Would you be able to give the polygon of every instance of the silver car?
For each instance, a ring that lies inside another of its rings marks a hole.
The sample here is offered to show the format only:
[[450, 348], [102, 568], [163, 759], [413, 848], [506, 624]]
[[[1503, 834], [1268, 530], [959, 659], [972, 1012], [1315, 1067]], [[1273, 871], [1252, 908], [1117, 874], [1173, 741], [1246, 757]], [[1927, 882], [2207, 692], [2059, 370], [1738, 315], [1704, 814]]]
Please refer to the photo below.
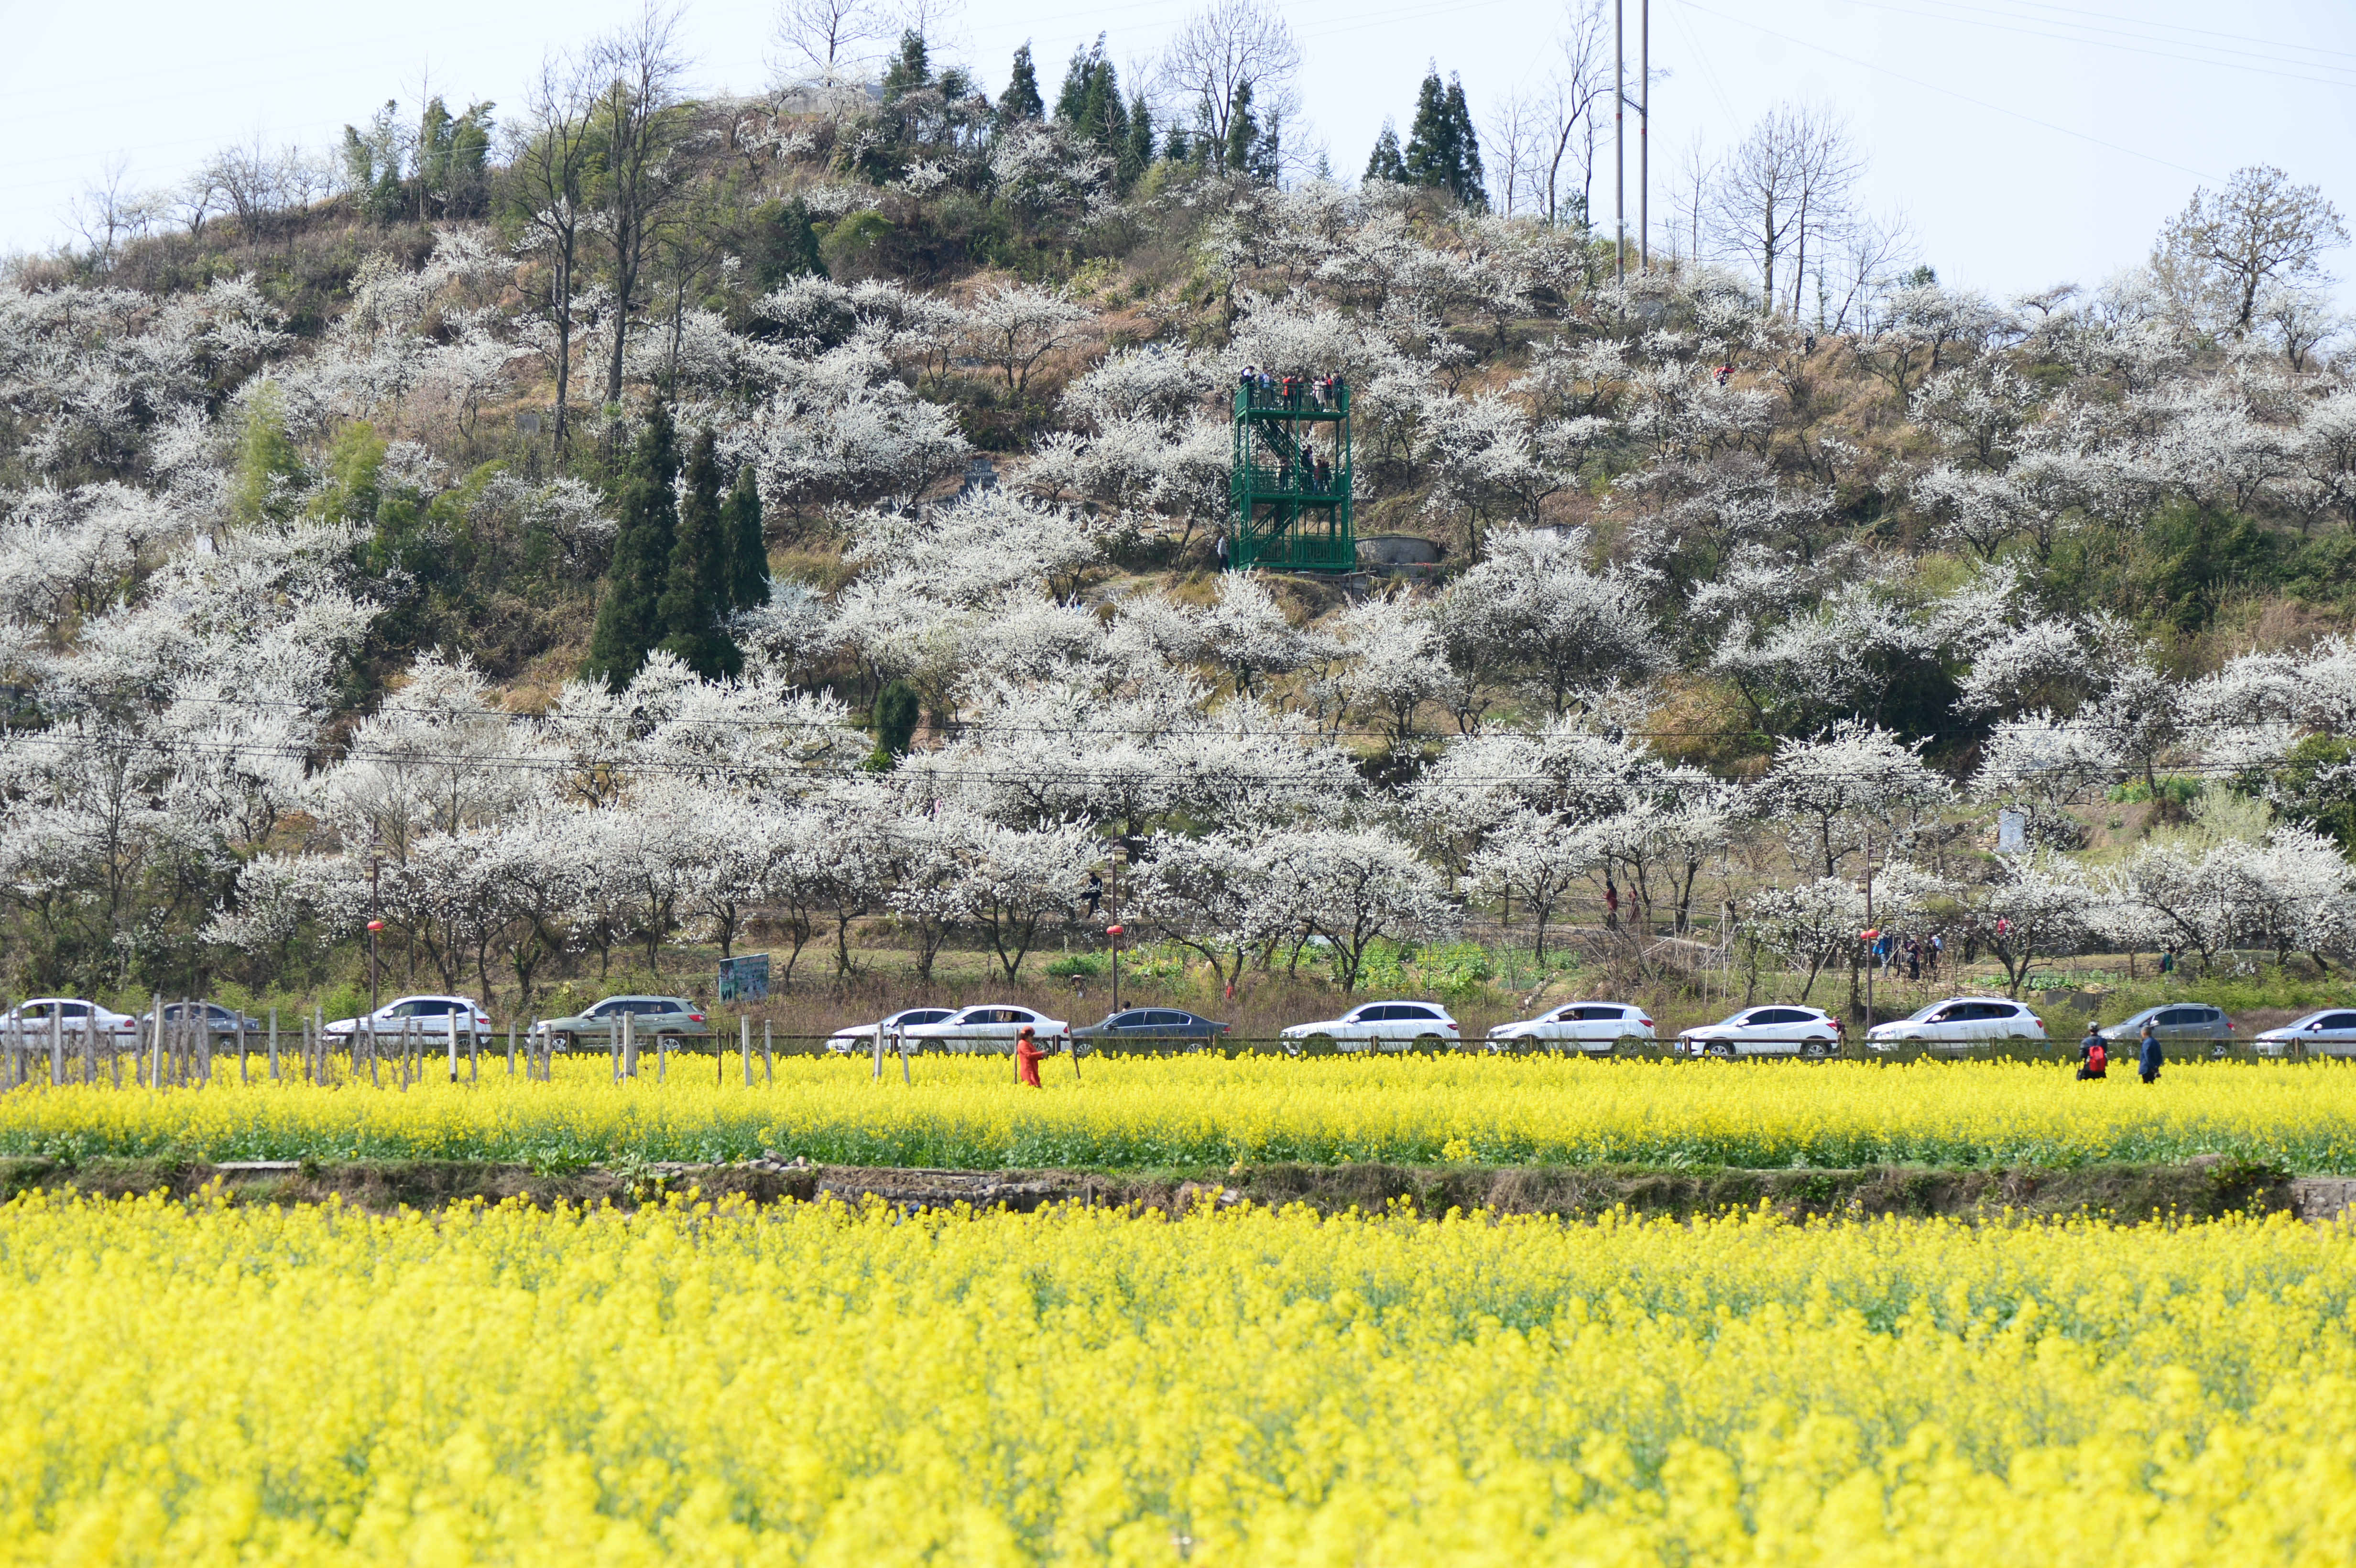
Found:
[[2329, 1009], [2309, 1014], [2286, 1025], [2261, 1032], [2254, 1037], [2254, 1050], [2261, 1057], [2281, 1057], [2298, 1053], [2341, 1057], [2356, 1056], [2356, 1010]]
[[1491, 1051], [1519, 1051], [1569, 1048], [1590, 1053], [1611, 1054], [1619, 1040], [1625, 1039], [1651, 1044], [1656, 1039], [1654, 1019], [1642, 1008], [1633, 1005], [1600, 1002], [1580, 1002], [1562, 1005], [1533, 1019], [1505, 1023], [1492, 1028], [1484, 1038]]
[[2114, 1057], [2133, 1051], [2147, 1022], [2153, 1024], [2155, 1033], [2164, 1044], [2205, 1045], [2220, 1051], [2231, 1043], [2233, 1021], [2221, 1008], [2204, 1004], [2178, 1003], [2147, 1008], [2098, 1032], [2111, 1045]]

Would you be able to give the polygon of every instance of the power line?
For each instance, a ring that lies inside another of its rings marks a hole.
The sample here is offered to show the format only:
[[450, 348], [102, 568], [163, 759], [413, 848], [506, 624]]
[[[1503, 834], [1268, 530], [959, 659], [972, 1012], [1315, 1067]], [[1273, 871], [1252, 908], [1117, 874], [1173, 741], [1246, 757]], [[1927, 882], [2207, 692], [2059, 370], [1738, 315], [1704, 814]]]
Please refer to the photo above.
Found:
[[2151, 162], [2204, 180], [2217, 180], [2216, 175], [2173, 162], [2151, 153], [2130, 147], [1969, 95], [1942, 84], [1896, 71], [1873, 61], [1840, 52], [1809, 39], [1772, 28], [1743, 16], [1723, 12], [1690, 0], [1678, 0], [1696, 11], [1761, 32], [1865, 69], [1876, 71], [1922, 89], [1944, 94], [1989, 112], [2004, 115], [2124, 155]]

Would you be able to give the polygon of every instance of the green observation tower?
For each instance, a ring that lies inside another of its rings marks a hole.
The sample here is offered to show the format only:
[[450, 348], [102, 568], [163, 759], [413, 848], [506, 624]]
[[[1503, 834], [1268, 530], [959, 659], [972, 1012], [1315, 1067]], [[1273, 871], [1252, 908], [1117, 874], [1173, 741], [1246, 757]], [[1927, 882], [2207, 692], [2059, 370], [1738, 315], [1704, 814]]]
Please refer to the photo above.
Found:
[[1269, 383], [1248, 382], [1237, 386], [1235, 399], [1231, 487], [1233, 536], [1228, 559], [1232, 570], [1269, 569], [1343, 572], [1356, 569], [1353, 524], [1350, 389], [1338, 377], [1321, 384], [1298, 377]]

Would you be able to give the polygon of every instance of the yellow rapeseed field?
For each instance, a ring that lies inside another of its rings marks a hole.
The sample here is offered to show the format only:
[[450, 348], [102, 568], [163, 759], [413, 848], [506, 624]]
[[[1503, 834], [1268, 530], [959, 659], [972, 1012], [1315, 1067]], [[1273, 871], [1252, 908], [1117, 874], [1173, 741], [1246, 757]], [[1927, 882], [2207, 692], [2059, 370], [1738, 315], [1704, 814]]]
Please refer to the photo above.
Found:
[[1238, 1159], [1533, 1162], [1848, 1167], [1890, 1161], [1967, 1166], [2175, 1160], [2213, 1152], [2310, 1172], [2356, 1172], [2356, 1064], [2171, 1063], [2155, 1086], [2122, 1071], [2103, 1083], [2073, 1083], [2069, 1067], [2024, 1063], [1678, 1063], [1472, 1056], [1307, 1060], [1199, 1057], [1048, 1062], [1044, 1090], [1019, 1089], [1006, 1058], [917, 1058], [909, 1086], [894, 1062], [879, 1084], [863, 1061], [780, 1059], [774, 1081], [744, 1084], [741, 1059], [730, 1056], [723, 1085], [709, 1057], [674, 1062], [667, 1080], [615, 1083], [604, 1058], [558, 1061], [554, 1083], [534, 1082], [487, 1062], [480, 1083], [438, 1082], [439, 1061], [413, 1089], [247, 1083], [225, 1061], [207, 1089], [36, 1088], [0, 1095], [0, 1154], [238, 1158], [437, 1157], [524, 1162], [548, 1170], [624, 1158], [726, 1161], [773, 1150], [832, 1162], [953, 1167], [1222, 1168]]
[[830, 1206], [542, 1212], [517, 1207], [381, 1219], [348, 1210], [27, 1198], [0, 1212], [0, 1562], [29, 1563], [779, 1564], [1014, 1563], [1383, 1564], [2345, 1564], [2356, 1543], [2356, 1232], [2280, 1219], [2190, 1225], [1696, 1222], [1341, 1220], [1251, 1211], [1166, 1221], [1090, 1211], [916, 1219]]

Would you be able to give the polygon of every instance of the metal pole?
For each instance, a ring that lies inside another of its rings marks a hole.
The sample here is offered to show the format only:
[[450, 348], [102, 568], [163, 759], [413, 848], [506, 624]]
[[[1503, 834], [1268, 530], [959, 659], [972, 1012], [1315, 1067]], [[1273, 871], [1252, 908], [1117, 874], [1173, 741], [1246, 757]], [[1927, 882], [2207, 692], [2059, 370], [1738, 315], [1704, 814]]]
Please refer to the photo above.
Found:
[[625, 1079], [635, 1078], [637, 1071], [637, 1046], [635, 1032], [635, 1013], [626, 1012], [621, 1015], [622, 1046], [622, 1075]]
[[61, 1083], [63, 1075], [62, 1019], [61, 1008], [52, 1005], [50, 1019], [50, 1083], [54, 1086]]
[[1872, 947], [1868, 951], [1866, 971], [1866, 1030], [1869, 1032], [1875, 1022], [1875, 975], [1879, 940], [1873, 912], [1873, 867], [1869, 825], [1864, 829], [1863, 841], [1865, 859], [1865, 905], [1868, 929], [1876, 931]]
[[1649, 0], [1640, 0], [1640, 80], [1638, 110], [1639, 130], [1639, 247], [1641, 271], [1649, 272]]
[[236, 1039], [241, 1083], [251, 1083], [248, 1060], [245, 1016], [241, 1011], [236, 1016]]
[[1615, 282], [1624, 282], [1625, 217], [1624, 208], [1625, 164], [1624, 139], [1625, 83], [1624, 79], [1624, 0], [1614, 0], [1614, 100], [1615, 224]]
[[161, 993], [156, 993], [151, 1017], [151, 1058], [148, 1076], [150, 1091], [161, 1088], [162, 1075], [164, 1017]]
[[273, 1007], [269, 1010], [268, 1026], [269, 1074], [273, 1083], [280, 1077], [278, 1042], [278, 1010]]
[[[458, 1016], [455, 1009], [447, 1015], [447, 1060], [449, 1083], [455, 1083], [457, 1079]], [[468, 1019], [469, 1057], [471, 1061], [473, 1032], [471, 1015]]]

